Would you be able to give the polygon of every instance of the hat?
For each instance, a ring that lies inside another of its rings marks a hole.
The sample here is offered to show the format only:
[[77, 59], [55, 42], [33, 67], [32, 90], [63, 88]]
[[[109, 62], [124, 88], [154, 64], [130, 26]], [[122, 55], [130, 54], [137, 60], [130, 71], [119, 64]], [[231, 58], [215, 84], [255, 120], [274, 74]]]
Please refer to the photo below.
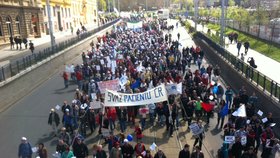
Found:
[[51, 111], [52, 112], [56, 111], [52, 108]]
[[65, 109], [66, 112], [70, 112], [69, 111], [68, 107], [67, 109]]
[[22, 137], [21, 140], [26, 141], [28, 139], [26, 137]]
[[77, 100], [75, 99], [71, 101], [73, 102], [71, 103], [76, 104], [77, 102]]
[[128, 139], [124, 139], [125, 144], [126, 143], [129, 142]]

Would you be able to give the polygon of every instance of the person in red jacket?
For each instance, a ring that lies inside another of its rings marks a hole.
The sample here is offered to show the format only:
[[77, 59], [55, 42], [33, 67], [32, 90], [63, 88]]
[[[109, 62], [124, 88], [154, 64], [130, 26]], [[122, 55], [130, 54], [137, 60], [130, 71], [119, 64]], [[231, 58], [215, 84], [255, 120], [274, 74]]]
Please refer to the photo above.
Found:
[[269, 139], [273, 139], [274, 138], [274, 134], [270, 126], [268, 124], [265, 129], [261, 135], [261, 139], [263, 146], [263, 150], [266, 146], [267, 140]]
[[69, 77], [66, 71], [64, 71], [62, 76], [64, 80], [64, 84], [65, 88], [68, 88], [69, 82]]
[[145, 145], [141, 142], [139, 142], [135, 145], [134, 150], [136, 157], [140, 156], [143, 157], [144, 157], [145, 153], [143, 152], [146, 150]]
[[137, 142], [143, 138], [142, 130], [139, 124], [135, 125], [135, 132], [137, 140]]
[[110, 107], [108, 108], [107, 109], [107, 116], [109, 120], [110, 131], [111, 130], [112, 132], [115, 128], [116, 113], [116, 109], [114, 107]]
[[81, 89], [82, 87], [82, 79], [83, 81], [82, 72], [81, 71], [77, 71], [76, 73], [76, 77], [77, 81], [78, 89]]

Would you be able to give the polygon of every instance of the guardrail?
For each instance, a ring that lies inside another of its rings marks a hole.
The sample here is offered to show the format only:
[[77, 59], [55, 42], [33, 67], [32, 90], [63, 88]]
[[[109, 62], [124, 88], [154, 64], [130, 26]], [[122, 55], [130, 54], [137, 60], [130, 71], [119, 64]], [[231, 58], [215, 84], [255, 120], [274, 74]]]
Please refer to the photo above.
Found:
[[229, 52], [220, 45], [210, 39], [204, 34], [200, 32], [196, 32], [194, 35], [195, 39], [197, 37], [203, 40], [214, 49], [215, 49], [218, 54], [220, 55], [232, 65], [238, 71], [251, 82], [262, 89], [262, 90], [267, 92], [270, 96], [271, 97], [273, 97], [280, 102], [280, 86], [279, 84], [260, 72], [255, 69]]
[[31, 55], [25, 56], [11, 63], [1, 67], [0, 72], [0, 82], [4, 81], [9, 78], [14, 76], [22, 71], [43, 60], [63, 50], [83, 40], [104, 29], [118, 22], [121, 19], [116, 19], [95, 29], [81, 34], [68, 40], [66, 40], [55, 45], [53, 52], [51, 48], [51, 47], [46, 48], [41, 51], [38, 52]]

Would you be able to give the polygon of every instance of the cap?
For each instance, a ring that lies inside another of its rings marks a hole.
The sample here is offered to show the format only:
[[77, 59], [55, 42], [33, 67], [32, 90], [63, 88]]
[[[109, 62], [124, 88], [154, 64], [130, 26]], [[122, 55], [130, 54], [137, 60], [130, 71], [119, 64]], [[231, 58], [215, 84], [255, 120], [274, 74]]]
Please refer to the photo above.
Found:
[[26, 137], [22, 137], [21, 140], [26, 141], [28, 139]]
[[66, 112], [70, 112], [69, 111], [68, 107], [67, 109], [65, 109]]
[[127, 143], [128, 141], [128, 139], [124, 139], [124, 142]]
[[51, 111], [54, 112], [55, 111], [52, 107]]

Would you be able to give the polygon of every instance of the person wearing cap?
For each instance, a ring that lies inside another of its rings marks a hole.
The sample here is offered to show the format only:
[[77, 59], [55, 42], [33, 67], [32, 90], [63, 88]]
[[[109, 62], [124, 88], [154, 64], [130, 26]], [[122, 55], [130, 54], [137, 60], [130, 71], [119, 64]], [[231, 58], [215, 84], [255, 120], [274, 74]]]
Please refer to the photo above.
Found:
[[76, 157], [77, 158], [84, 158], [88, 157], [89, 154], [87, 145], [85, 145], [82, 138], [78, 137], [77, 139], [77, 143], [74, 143], [73, 146], [73, 152]]
[[134, 151], [133, 150], [133, 146], [129, 143], [127, 139], [124, 139], [124, 142], [122, 146], [121, 146], [123, 158], [132, 158]]
[[52, 108], [49, 115], [48, 120], [48, 124], [51, 125], [53, 130], [54, 136], [56, 136], [58, 131], [57, 130], [58, 125], [60, 124], [60, 120], [59, 115], [55, 112], [56, 111]]
[[69, 133], [70, 131], [72, 135], [73, 131], [73, 118], [70, 114], [70, 110], [69, 109], [65, 109], [65, 113], [66, 112], [63, 116], [63, 125]]
[[32, 148], [29, 142], [28, 142], [26, 137], [22, 137], [21, 140], [21, 142], [18, 149], [18, 157], [21, 158], [32, 158]]
[[192, 152], [191, 157], [192, 158], [204, 158], [204, 156], [203, 152], [202, 152], [200, 147], [198, 146], [196, 146], [194, 151]]
[[81, 133], [83, 137], [86, 137], [86, 125], [88, 121], [88, 119], [86, 113], [87, 104], [85, 103], [81, 105], [80, 110], [79, 117], [80, 125]]
[[67, 103], [66, 99], [63, 103], [63, 104], [61, 109], [64, 115], [66, 113], [66, 109], [69, 109], [67, 110], [71, 111], [71, 106]]
[[112, 158], [122, 158], [122, 149], [120, 147], [120, 143], [119, 142], [115, 142], [115, 143], [112, 149], [111, 149], [109, 157]]

